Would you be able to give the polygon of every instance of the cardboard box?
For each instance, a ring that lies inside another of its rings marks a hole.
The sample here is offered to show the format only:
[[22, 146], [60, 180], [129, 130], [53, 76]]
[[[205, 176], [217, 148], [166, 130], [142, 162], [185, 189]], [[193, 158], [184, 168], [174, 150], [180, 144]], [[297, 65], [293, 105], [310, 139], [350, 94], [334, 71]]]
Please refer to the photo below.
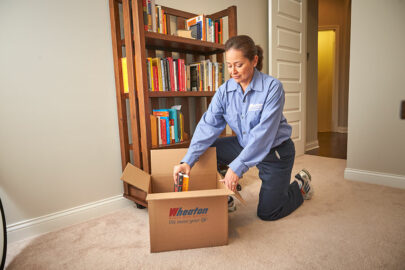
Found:
[[228, 243], [228, 208], [227, 199], [229, 195], [234, 195], [243, 202], [241, 197], [225, 187], [219, 180], [221, 176], [217, 173], [216, 148], [209, 148], [199, 159], [190, 172], [189, 192], [173, 192], [174, 187], [173, 176], [173, 168], [186, 155], [187, 149], [151, 150], [151, 175], [128, 163], [122, 175], [122, 180], [148, 193], [146, 199], [148, 203], [150, 234], [150, 252], [156, 252], [225, 245]]

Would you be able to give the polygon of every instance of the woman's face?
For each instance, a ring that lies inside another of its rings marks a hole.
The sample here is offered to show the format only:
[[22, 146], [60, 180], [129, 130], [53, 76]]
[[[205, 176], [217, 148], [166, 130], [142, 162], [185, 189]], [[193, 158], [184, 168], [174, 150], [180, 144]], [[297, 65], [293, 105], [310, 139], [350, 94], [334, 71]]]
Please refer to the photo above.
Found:
[[235, 81], [241, 85], [244, 91], [252, 79], [254, 74], [254, 67], [256, 67], [258, 59], [257, 54], [254, 59], [251, 61], [243, 55], [242, 51], [235, 49], [231, 49], [226, 52], [226, 62], [228, 70], [230, 75]]

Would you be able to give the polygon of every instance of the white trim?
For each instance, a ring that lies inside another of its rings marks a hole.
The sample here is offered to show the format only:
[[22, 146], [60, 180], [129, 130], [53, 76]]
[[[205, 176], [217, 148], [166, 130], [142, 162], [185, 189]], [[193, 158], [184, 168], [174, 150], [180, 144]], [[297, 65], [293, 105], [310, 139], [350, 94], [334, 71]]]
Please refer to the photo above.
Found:
[[397, 188], [405, 189], [405, 175], [398, 175], [378, 172], [368, 171], [349, 168], [346, 168], [344, 172], [344, 178], [350, 180], [380, 185], [392, 187]]
[[42, 216], [14, 223], [7, 226], [7, 234], [8, 242], [10, 243], [31, 237], [57, 230], [68, 226], [86, 221], [106, 214], [107, 213], [126, 207], [133, 203], [126, 199], [121, 195], [116, 196], [93, 202], [68, 209]]
[[337, 132], [340, 133], [348, 133], [348, 127], [346, 127], [338, 126], [337, 128]]
[[305, 147], [305, 151], [309, 151], [314, 149], [319, 148], [319, 144], [318, 140], [316, 140], [306, 143]]

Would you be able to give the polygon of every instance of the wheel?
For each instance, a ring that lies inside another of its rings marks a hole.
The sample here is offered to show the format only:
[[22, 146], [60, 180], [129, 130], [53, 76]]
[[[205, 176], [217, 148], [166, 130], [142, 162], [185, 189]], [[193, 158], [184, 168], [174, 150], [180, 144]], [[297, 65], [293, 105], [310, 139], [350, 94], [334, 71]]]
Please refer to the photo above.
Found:
[[140, 209], [145, 209], [146, 207], [140, 204], [136, 203], [135, 203], [137, 208]]

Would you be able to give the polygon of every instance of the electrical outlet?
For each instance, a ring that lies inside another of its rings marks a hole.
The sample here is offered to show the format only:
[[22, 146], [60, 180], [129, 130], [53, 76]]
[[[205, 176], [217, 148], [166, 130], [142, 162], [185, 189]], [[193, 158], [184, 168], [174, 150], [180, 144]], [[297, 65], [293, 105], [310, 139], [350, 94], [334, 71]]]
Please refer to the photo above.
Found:
[[405, 119], [405, 101], [404, 99], [401, 103], [401, 107], [400, 111], [401, 109], [400, 115], [400, 119]]

